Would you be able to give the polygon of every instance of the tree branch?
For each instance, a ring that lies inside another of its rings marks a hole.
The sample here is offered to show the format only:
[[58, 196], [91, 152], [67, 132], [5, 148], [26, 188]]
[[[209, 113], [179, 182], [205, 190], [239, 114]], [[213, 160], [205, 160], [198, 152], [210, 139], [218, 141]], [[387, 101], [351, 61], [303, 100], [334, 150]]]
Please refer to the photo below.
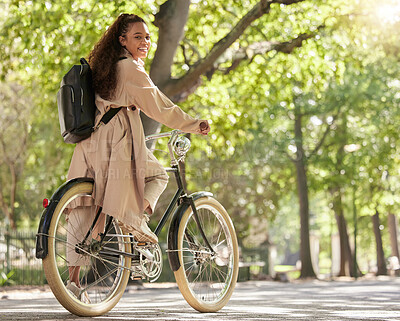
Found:
[[276, 3], [288, 5], [304, 1], [305, 0], [278, 0], [276, 1], [272, 1], [270, 2]]
[[0, 144], [2, 148], [3, 152], [3, 158], [2, 160], [6, 162], [7, 162], [11, 159], [10, 158], [7, 154], [7, 152], [6, 145], [2, 136], [0, 136]]
[[11, 216], [8, 208], [4, 201], [3, 191], [2, 190], [1, 185], [0, 188], [0, 206], [5, 215], [9, 220], [11, 228], [14, 229], [15, 227], [15, 223], [12, 217]]
[[331, 127], [332, 124], [331, 124], [327, 126], [325, 131], [320, 140], [317, 144], [316, 146], [309, 155], [308, 158], [310, 158], [314, 156], [318, 151], [324, 142], [325, 139], [330, 131]]
[[296, 158], [292, 157], [287, 151], [284, 151], [285, 154], [291, 162], [295, 163], [297, 161]]
[[[164, 84], [170, 80], [171, 76], [171, 68], [177, 48], [184, 35], [184, 28], [186, 24], [189, 12], [190, 0], [168, 0], [161, 5], [159, 11], [155, 16], [153, 24], [159, 28], [157, 47], [150, 69], [150, 76], [154, 83], [164, 92]], [[146, 135], [156, 133], [160, 128], [159, 123], [153, 120], [143, 113], [140, 115]], [[155, 139], [146, 143], [148, 148], [152, 148], [155, 143]]]
[[198, 61], [201, 57], [201, 55], [197, 48], [191, 43], [187, 39], [183, 39], [182, 44], [181, 46], [183, 51], [186, 52], [186, 45], [192, 52], [191, 57], [186, 60], [188, 61], [185, 61], [186, 64], [191, 67], [194, 63], [191, 62], [195, 60], [195, 58], [196, 56]]
[[211, 69], [213, 68], [215, 62], [244, 32], [251, 24], [253, 22], [262, 16], [270, 12], [271, 4], [276, 3], [286, 4], [287, 5], [303, 1], [305, 0], [261, 0], [244, 16], [241, 19], [231, 31], [223, 38], [216, 43], [207, 55], [207, 56], [200, 60], [182, 77], [176, 80], [170, 80], [163, 89], [164, 92], [175, 100], [180, 100], [180, 96], [184, 93], [191, 91], [192, 87], [196, 85], [199, 81], [200, 76], [207, 73]]
[[9, 163], [10, 172], [11, 176], [10, 197], [10, 212], [9, 212], [11, 220], [14, 222], [15, 220], [14, 216], [15, 210], [16, 189], [17, 185], [17, 174], [15, 168], [15, 163]]
[[[237, 50], [233, 57], [231, 66], [222, 71], [226, 74], [235, 69], [242, 61], [247, 60], [252, 60], [257, 55], [264, 55], [268, 52], [275, 50], [275, 51], [280, 52], [287, 54], [292, 53], [294, 49], [302, 46], [303, 41], [315, 37], [316, 33], [306, 34], [304, 33], [293, 39], [285, 42], [277, 42], [267, 41], [257, 42], [252, 44], [245, 48], [241, 48]], [[219, 64], [227, 63], [228, 59], [224, 60], [220, 60]], [[217, 71], [217, 68], [213, 69]]]
[[154, 83], [163, 90], [163, 84], [169, 80], [171, 75], [171, 68], [176, 51], [177, 48], [184, 35], [184, 28], [187, 22], [189, 12], [190, 0], [182, 0], [178, 1], [172, 0], [168, 0], [160, 6], [160, 10], [155, 16], [154, 25], [158, 27], [159, 29], [157, 48], [150, 70], [150, 76]]
[[206, 57], [197, 62], [194, 68], [190, 69], [187, 74], [179, 79], [168, 84], [164, 90], [168, 96], [173, 96], [179, 94], [188, 90], [197, 82], [199, 77], [211, 68], [218, 57], [222, 55], [225, 50], [231, 46], [231, 44], [237, 40], [251, 23], [260, 17], [269, 12], [271, 3], [271, 1], [265, 0], [261, 0], [247, 13], [227, 35], [216, 43]]
[[335, 122], [340, 113], [340, 106], [339, 106], [337, 114], [333, 117], [332, 123], [328, 125], [324, 133], [319, 141], [316, 146], [309, 155], [308, 158], [309, 159], [315, 155], [321, 147], [323, 144], [327, 136], [330, 131], [331, 127]]

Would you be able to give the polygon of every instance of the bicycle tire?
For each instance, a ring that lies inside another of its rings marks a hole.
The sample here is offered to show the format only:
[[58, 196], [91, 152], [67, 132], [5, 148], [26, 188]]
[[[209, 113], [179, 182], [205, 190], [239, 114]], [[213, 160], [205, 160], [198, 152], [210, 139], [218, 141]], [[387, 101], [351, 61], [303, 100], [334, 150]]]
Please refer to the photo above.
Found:
[[233, 224], [228, 214], [222, 205], [215, 199], [207, 196], [195, 200], [195, 205], [199, 218], [209, 242], [217, 254], [213, 257], [204, 242], [194, 218], [192, 208], [189, 206], [183, 215], [178, 228], [177, 248], [180, 267], [174, 274], [180, 291], [189, 305], [200, 312], [216, 312], [226, 305], [232, 295], [237, 281], [239, 260], [238, 244]]
[[[81, 266], [80, 280], [82, 288], [88, 288], [87, 293], [91, 301], [90, 303], [83, 303], [66, 288], [66, 283], [69, 278], [66, 249], [71, 246], [75, 249], [76, 244], [69, 244], [67, 228], [68, 222], [65, 211], [70, 203], [78, 200], [78, 197], [87, 198], [91, 198], [93, 187], [93, 183], [89, 182], [81, 182], [71, 187], [61, 198], [54, 211], [50, 224], [48, 240], [48, 255], [43, 260], [44, 272], [49, 285], [53, 293], [62, 306], [75, 315], [89, 317], [102, 315], [108, 312], [117, 304], [125, 290], [130, 274], [131, 259], [120, 255], [101, 254], [106, 250], [101, 250], [97, 253], [86, 254], [88, 262], [90, 260], [90, 268], [87, 266]], [[117, 223], [113, 220], [112, 225], [116, 233], [112, 236], [106, 236], [106, 241], [109, 247], [113, 247], [129, 253], [131, 252], [131, 247], [128, 239], [121, 236], [121, 232]], [[102, 270], [108, 272], [104, 275]]]

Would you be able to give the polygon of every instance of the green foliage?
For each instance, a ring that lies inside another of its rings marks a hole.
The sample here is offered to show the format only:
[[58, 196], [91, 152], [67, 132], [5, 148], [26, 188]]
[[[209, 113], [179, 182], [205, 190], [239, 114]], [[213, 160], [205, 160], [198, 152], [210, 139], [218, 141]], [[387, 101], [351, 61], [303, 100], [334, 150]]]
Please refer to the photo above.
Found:
[[10, 285], [14, 284], [14, 281], [12, 280], [11, 279], [15, 272], [14, 270], [13, 270], [8, 273], [2, 272], [0, 274], [0, 286], [3, 286], [7, 284]]
[[[371, 245], [372, 231], [369, 216], [377, 209], [384, 215], [389, 212], [398, 213], [399, 159], [399, 69], [399, 21], [389, 15], [390, 11], [379, 18], [379, 9], [393, 2], [389, 0], [346, 1], [316, 0], [289, 6], [274, 4], [268, 14], [255, 21], [218, 61], [222, 63], [210, 79], [204, 76], [200, 87], [180, 106], [194, 116], [211, 119], [212, 132], [208, 138], [192, 136], [193, 148], [188, 158], [187, 171], [190, 190], [211, 190], [233, 216], [241, 244], [258, 245], [268, 239], [280, 246], [280, 256], [284, 255], [286, 249], [294, 252], [298, 249], [299, 227], [295, 169], [291, 157], [295, 156], [294, 116], [302, 113], [303, 136], [310, 194], [311, 228], [319, 233], [321, 248], [326, 258], [330, 250], [330, 235], [337, 230], [331, 223], [333, 218], [330, 188], [340, 186], [344, 196], [343, 203], [345, 217], [349, 220], [352, 215], [352, 189], [356, 188], [356, 203], [359, 214], [360, 245], [365, 254]], [[40, 211], [41, 198], [48, 196], [65, 180], [73, 148], [64, 144], [59, 134], [56, 95], [62, 75], [82, 56], [86, 56], [109, 24], [122, 12], [134, 12], [144, 16], [149, 23], [154, 48], [147, 62], [148, 69], [156, 47], [157, 29], [150, 22], [163, 1], [122, 1], [67, 0], [42, 2], [9, 0], [0, 4], [0, 74], [2, 82], [20, 85], [29, 101], [29, 138], [18, 188], [18, 225], [36, 225]], [[226, 35], [257, 1], [253, 0], [229, 1], [193, 1], [183, 39], [177, 51], [172, 71], [174, 77], [182, 76], [191, 66], [206, 55], [216, 42]], [[228, 59], [239, 50], [251, 50], [253, 43], [289, 41], [304, 33], [316, 33], [315, 37], [307, 40], [289, 54], [275, 51], [270, 51], [240, 62], [234, 70], [228, 71], [232, 61]], [[362, 148], [352, 153], [345, 153], [343, 147], [350, 144], [359, 144]], [[328, 132], [320, 148], [313, 154], [328, 128]], [[0, 173], [2, 182], [6, 181], [4, 167]], [[3, 111], [11, 108], [1, 104]]]

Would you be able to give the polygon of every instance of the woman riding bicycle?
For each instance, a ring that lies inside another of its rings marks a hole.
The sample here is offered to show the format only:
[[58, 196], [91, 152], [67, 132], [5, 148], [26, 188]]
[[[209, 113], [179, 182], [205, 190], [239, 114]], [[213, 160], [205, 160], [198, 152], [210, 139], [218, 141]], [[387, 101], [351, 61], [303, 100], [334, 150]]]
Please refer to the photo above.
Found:
[[[83, 231], [68, 231], [68, 238], [78, 239], [90, 224], [94, 207], [102, 207], [102, 212], [116, 218], [120, 223], [124, 233], [131, 233], [137, 241], [154, 243], [158, 242], [157, 236], [148, 228], [145, 213], [152, 214], [159, 197], [167, 185], [168, 176], [165, 170], [146, 146], [143, 128], [139, 114], [141, 110], [149, 117], [171, 128], [179, 129], [185, 132], [207, 135], [210, 130], [207, 120], [201, 120], [190, 117], [164, 95], [153, 83], [144, 68], [143, 58], [147, 57], [151, 42], [148, 27], [142, 18], [133, 14], [121, 14], [105, 33], [88, 56], [93, 75], [93, 84], [96, 95], [96, 126], [100, 123], [102, 116], [111, 108], [123, 107], [107, 125], [100, 126], [89, 138], [77, 144], [71, 162], [68, 179], [79, 177], [90, 177], [94, 179], [93, 204], [78, 204], [69, 210], [68, 218], [69, 222], [78, 221]], [[70, 280], [69, 287], [73, 293], [80, 286], [79, 281], [80, 266], [86, 263], [72, 248], [68, 254]], [[95, 229], [100, 233], [105, 216], [102, 214]]]

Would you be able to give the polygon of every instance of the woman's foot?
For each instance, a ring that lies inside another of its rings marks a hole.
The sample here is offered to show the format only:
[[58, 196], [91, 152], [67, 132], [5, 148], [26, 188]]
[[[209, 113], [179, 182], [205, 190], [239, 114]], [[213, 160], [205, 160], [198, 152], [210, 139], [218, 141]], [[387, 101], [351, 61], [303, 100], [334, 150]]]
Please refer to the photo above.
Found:
[[144, 215], [141, 221], [141, 223], [139, 227], [130, 226], [120, 222], [120, 226], [124, 234], [128, 233], [132, 234], [137, 242], [141, 242], [158, 243], [158, 238], [150, 229], [147, 224], [148, 220], [149, 222], [149, 217], [146, 215]]
[[77, 298], [82, 302], [88, 304], [92, 303], [91, 302], [88, 295], [86, 291], [85, 291], [81, 293], [81, 288], [77, 286], [75, 282], [68, 281], [67, 284], [66, 288]]

